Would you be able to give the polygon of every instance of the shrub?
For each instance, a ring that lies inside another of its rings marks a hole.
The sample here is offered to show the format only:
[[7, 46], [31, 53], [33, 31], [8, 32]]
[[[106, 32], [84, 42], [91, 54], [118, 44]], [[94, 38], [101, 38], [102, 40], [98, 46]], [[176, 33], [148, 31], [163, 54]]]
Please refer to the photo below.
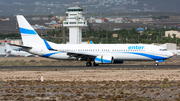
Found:
[[33, 59], [28, 62], [36, 62], [36, 60], [33, 60]]
[[168, 78], [164, 78], [163, 80], [164, 82], [168, 82], [170, 80]]

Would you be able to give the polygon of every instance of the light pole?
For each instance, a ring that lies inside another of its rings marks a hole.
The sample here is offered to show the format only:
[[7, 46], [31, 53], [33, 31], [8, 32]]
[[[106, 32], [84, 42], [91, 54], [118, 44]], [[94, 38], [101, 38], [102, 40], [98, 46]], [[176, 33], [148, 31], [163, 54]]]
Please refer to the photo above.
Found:
[[92, 39], [93, 37], [93, 29], [92, 31]]
[[41, 38], [42, 36], [42, 32], [43, 26], [41, 26]]
[[108, 38], [107, 34], [107, 30], [106, 33], [106, 44], [107, 42], [107, 38]]

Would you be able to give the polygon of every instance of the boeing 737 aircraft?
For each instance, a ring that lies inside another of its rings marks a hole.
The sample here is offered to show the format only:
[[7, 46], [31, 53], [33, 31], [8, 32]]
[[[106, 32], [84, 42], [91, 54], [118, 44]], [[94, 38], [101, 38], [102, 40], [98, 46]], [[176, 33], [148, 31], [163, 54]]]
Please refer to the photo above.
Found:
[[166, 59], [173, 57], [173, 53], [166, 50], [161, 47], [153, 45], [141, 44], [91, 44], [87, 45], [83, 44], [57, 44], [50, 42], [46, 41], [46, 40], [41, 38], [22, 15], [17, 15], [17, 19], [21, 35], [23, 42], [23, 46], [18, 46], [21, 47], [28, 52], [44, 57], [48, 58], [57, 59], [61, 59], [65, 60], [72, 59], [76, 60], [87, 61], [86, 66], [92, 66], [92, 60], [94, 66], [98, 66], [100, 64], [111, 64], [118, 63], [120, 64], [124, 62], [122, 61], [145, 61], [150, 60], [155, 61], [155, 65], [158, 65], [158, 62], [162, 62]]
[[13, 50], [7, 42], [6, 40], [5, 43], [5, 50], [6, 56], [4, 57], [8, 57], [10, 55], [17, 56], [21, 56], [26, 57], [31, 56], [33, 55], [29, 53], [24, 51], [17, 51]]

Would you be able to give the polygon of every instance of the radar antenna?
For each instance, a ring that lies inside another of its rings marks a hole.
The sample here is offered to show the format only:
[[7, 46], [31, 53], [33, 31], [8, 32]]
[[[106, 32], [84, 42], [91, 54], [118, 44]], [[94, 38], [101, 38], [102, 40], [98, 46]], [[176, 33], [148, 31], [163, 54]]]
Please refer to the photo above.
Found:
[[76, 0], [76, 6], [78, 6], [78, 0]]

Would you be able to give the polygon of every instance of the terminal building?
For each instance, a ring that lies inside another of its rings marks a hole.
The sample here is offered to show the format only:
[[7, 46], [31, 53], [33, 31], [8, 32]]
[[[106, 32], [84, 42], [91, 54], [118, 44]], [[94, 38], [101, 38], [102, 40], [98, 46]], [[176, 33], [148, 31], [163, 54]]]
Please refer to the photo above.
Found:
[[87, 26], [87, 19], [86, 21], [84, 16], [83, 9], [82, 7], [81, 7], [75, 6], [77, 7], [69, 7], [67, 10], [66, 15], [66, 19], [67, 20], [63, 21], [63, 25], [64, 27], [68, 27], [69, 29], [69, 43], [67, 44], [82, 44], [82, 28]]

